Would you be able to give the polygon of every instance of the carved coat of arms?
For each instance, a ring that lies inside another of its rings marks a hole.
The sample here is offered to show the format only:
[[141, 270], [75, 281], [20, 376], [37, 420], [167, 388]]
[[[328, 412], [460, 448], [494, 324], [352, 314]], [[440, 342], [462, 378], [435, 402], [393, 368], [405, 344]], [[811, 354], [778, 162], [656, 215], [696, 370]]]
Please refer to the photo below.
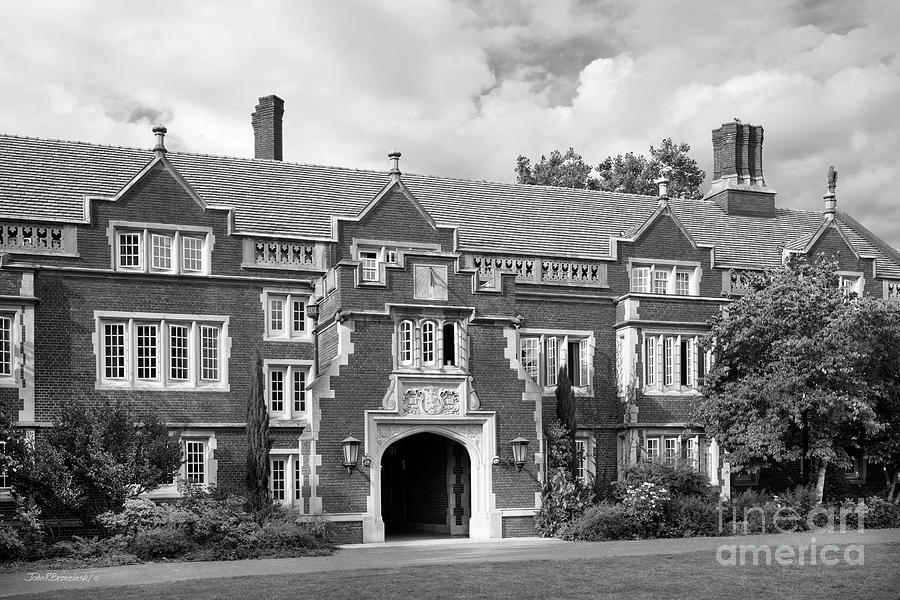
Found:
[[449, 414], [460, 415], [460, 399], [456, 390], [436, 388], [432, 386], [421, 388], [409, 389], [404, 392], [401, 405], [401, 412], [406, 414], [419, 415], [444, 415]]

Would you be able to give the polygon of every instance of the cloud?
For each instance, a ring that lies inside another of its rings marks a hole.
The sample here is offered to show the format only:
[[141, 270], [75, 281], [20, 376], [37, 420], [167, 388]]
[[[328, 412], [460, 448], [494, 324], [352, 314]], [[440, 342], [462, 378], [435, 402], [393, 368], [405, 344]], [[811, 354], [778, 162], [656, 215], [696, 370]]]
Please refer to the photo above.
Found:
[[0, 89], [15, 91], [0, 96], [0, 132], [151, 147], [150, 126], [165, 121], [173, 149], [248, 156], [253, 152], [249, 118], [258, 97], [275, 92], [285, 99], [285, 157], [292, 161], [386, 169], [386, 152], [401, 149], [403, 171], [512, 181], [516, 154], [535, 156], [572, 145], [591, 163], [625, 151], [643, 152], [664, 137], [687, 141], [705, 170], [711, 171], [710, 130], [734, 117], [766, 127], [765, 172], [781, 206], [819, 210], [828, 165], [840, 170], [839, 204], [895, 246], [900, 246], [900, 222], [891, 193], [900, 175], [900, 153], [900, 50], [894, 38], [900, 22], [900, 6], [882, 0], [766, 3], [644, 0], [640, 2], [439, 0], [416, 3], [341, 0], [303, 5], [282, 0], [214, 3], [160, 0], [150, 12], [145, 6], [108, 0], [6, 3], [6, 17], [17, 24], [0, 38]]

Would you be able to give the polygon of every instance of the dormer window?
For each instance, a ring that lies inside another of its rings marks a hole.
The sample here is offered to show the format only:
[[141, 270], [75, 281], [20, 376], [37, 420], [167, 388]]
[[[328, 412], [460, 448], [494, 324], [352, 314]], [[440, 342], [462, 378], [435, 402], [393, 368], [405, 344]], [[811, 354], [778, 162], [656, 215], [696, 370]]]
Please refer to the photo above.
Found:
[[638, 264], [630, 266], [630, 291], [634, 293], [645, 293], [663, 295], [699, 295], [699, 265], [689, 264], [661, 263], [657, 262], [653, 264]]
[[209, 274], [211, 237], [211, 228], [181, 227], [158, 224], [140, 224], [115, 222], [110, 224], [114, 231], [114, 253], [113, 262], [116, 270], [168, 274], [203, 275]]

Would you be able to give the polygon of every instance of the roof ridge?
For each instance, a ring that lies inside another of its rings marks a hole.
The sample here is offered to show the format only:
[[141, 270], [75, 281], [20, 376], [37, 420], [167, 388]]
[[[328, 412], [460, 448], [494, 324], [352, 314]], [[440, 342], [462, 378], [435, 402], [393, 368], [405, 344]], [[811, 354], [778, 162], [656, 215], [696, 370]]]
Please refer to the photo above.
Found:
[[103, 144], [78, 140], [70, 140], [55, 138], [44, 138], [32, 136], [25, 136], [14, 134], [0, 133], [0, 138], [7, 138], [38, 141], [45, 142], [53, 142], [69, 144], [74, 144], [90, 146], [98, 148], [105, 148], [125, 150], [131, 150], [145, 152], [152, 155], [152, 150], [148, 148], [141, 148], [130, 146], [126, 146], [107, 144]]

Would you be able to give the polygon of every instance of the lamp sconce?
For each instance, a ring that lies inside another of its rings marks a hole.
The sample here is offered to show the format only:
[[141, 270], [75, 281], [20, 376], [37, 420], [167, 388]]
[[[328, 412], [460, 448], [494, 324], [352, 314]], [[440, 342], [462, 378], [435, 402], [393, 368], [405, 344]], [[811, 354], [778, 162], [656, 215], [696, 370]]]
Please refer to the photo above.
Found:
[[501, 466], [508, 467], [515, 466], [517, 471], [520, 473], [526, 462], [527, 447], [530, 441], [522, 437], [518, 437], [510, 441], [512, 449], [513, 459], [506, 459], [496, 455], [492, 459], [492, 464], [496, 466]]
[[342, 463], [349, 473], [357, 467], [359, 455], [359, 448], [361, 444], [361, 441], [351, 435], [341, 441], [342, 455]]

